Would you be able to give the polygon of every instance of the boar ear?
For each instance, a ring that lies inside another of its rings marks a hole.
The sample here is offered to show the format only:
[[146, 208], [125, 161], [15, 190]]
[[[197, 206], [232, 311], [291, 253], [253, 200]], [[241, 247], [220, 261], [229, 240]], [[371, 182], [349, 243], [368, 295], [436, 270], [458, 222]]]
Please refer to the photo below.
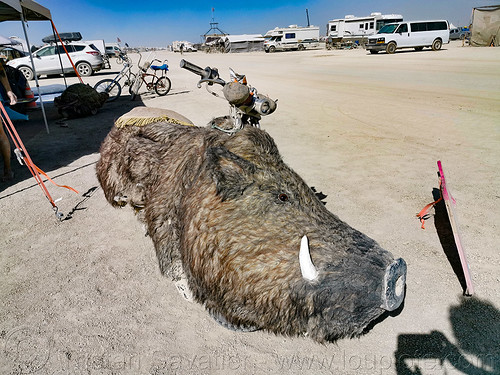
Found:
[[209, 170], [211, 170], [214, 181], [216, 184], [217, 194], [222, 196], [223, 200], [233, 199], [242, 194], [247, 187], [252, 184], [252, 180], [251, 176], [256, 170], [256, 166], [252, 163], [229, 151], [223, 147], [215, 147], [207, 149], [207, 159]]

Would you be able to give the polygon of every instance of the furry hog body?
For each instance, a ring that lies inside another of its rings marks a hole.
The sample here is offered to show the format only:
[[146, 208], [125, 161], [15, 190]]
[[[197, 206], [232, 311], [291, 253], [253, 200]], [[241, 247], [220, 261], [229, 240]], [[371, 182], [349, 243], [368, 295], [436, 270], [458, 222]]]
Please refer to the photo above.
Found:
[[108, 201], [115, 206], [129, 204], [138, 210], [154, 243], [161, 271], [175, 280], [185, 276], [193, 296], [222, 324], [234, 329], [262, 329], [285, 335], [307, 335], [320, 342], [360, 335], [371, 321], [400, 305], [404, 296], [406, 265], [402, 259], [396, 260], [373, 240], [352, 228], [328, 211], [309, 186], [284, 163], [273, 140], [265, 131], [249, 126], [231, 136], [217, 130], [175, 124], [168, 120], [141, 126], [114, 127], [101, 146], [101, 157], [97, 165], [97, 175]]

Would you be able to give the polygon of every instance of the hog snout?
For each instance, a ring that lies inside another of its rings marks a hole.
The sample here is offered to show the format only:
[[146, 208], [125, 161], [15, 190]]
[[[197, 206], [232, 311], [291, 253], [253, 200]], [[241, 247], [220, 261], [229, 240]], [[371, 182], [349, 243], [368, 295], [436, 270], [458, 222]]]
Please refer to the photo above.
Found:
[[388, 311], [392, 311], [398, 308], [401, 304], [404, 298], [406, 281], [406, 271], [407, 267], [405, 262], [402, 258], [398, 258], [386, 268], [383, 284], [382, 295], [382, 304], [380, 307]]

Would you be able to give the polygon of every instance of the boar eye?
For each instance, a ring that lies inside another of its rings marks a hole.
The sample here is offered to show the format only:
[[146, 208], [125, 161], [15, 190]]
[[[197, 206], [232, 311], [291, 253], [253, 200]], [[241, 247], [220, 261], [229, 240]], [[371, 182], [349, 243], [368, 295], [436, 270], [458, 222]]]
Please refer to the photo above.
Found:
[[280, 193], [278, 197], [280, 201], [285, 202], [287, 202], [289, 199], [288, 195], [284, 193]]

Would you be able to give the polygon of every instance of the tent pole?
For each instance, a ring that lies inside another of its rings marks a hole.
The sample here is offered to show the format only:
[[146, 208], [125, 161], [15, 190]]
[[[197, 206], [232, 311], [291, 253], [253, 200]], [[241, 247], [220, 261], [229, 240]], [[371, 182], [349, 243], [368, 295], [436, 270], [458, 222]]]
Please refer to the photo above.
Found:
[[36, 82], [36, 86], [39, 97], [44, 120], [47, 134], [51, 134], [50, 133], [47, 120], [43, 102], [42, 96], [40, 92], [39, 84], [34, 63], [27, 32], [23, 13], [22, 10], [20, 14], [21, 16], [21, 21], [23, 28], [24, 33], [28, 47], [31, 62], [34, 74], [35, 82]]

